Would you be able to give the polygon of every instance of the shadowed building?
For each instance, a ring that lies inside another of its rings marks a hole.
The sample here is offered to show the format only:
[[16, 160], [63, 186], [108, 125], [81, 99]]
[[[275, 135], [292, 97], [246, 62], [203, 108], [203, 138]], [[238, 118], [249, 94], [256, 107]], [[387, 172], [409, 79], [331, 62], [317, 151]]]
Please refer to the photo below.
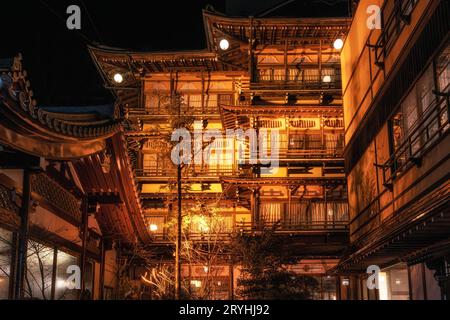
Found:
[[[121, 248], [139, 241], [144, 242], [150, 239], [140, 214], [140, 203], [132, 175], [128, 168], [128, 159], [121, 126], [120, 108], [113, 105], [90, 107], [40, 107], [34, 97], [20, 57], [0, 60], [0, 290], [0, 299], [76, 299], [80, 297], [96, 299], [111, 299], [118, 296], [117, 260], [115, 255]], [[68, 280], [70, 275], [74, 275], [73, 281]]]
[[[346, 147], [345, 154], [348, 181], [350, 216], [350, 246], [346, 255], [341, 261], [336, 271], [351, 276], [342, 278], [346, 285], [342, 287], [342, 296], [351, 299], [449, 299], [449, 238], [450, 234], [449, 181], [450, 164], [449, 109], [449, 99], [450, 49], [449, 45], [450, 7], [448, 1], [405, 0], [401, 1], [360, 1], [342, 52], [342, 69]], [[372, 265], [381, 267], [379, 290], [367, 290], [365, 270]], [[369, 29], [367, 7], [374, 4], [381, 6], [381, 29]]]

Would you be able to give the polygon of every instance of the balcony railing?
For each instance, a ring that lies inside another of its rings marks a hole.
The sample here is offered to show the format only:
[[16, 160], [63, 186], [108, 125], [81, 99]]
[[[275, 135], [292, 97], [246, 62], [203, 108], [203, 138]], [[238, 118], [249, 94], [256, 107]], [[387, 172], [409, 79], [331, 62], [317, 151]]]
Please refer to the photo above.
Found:
[[[193, 177], [212, 177], [229, 176], [238, 175], [240, 172], [239, 168], [237, 164], [233, 165], [222, 165], [218, 164], [216, 165], [205, 165], [204, 167], [198, 166], [188, 166], [183, 169], [183, 176], [192, 178]], [[164, 168], [154, 168], [135, 169], [135, 173], [136, 177], [144, 178], [159, 177], [164, 178], [177, 177], [177, 171], [176, 167]]]
[[[235, 226], [222, 232], [210, 233], [190, 232], [184, 236], [184, 240], [196, 242], [227, 242], [232, 240], [233, 236], [244, 233], [257, 233], [262, 232], [265, 230], [274, 230], [275, 234], [280, 235], [306, 234], [309, 233], [335, 232], [337, 233], [348, 232], [348, 221], [306, 221], [303, 223], [275, 222], [269, 223], [268, 222], [256, 224], [252, 222], [236, 222]], [[167, 229], [162, 232], [153, 233], [152, 236], [155, 242], [169, 242], [172, 240]]]
[[[391, 1], [393, 2], [386, 1], [382, 11], [384, 23], [382, 27], [383, 28], [380, 36], [374, 46], [375, 50], [375, 61], [382, 66], [385, 57], [389, 54], [404, 26], [410, 23], [411, 15], [418, 1], [419, 0], [404, 0], [402, 1]], [[394, 7], [389, 8], [390, 4]]]
[[434, 145], [440, 141], [448, 134], [450, 127], [449, 120], [450, 110], [449, 97], [445, 98], [439, 98], [433, 107], [428, 108], [429, 110], [423, 118], [416, 124], [414, 128], [399, 146], [389, 159], [382, 165], [384, 184], [387, 188], [392, 188], [394, 180], [403, 172], [409, 169], [412, 165], [421, 166], [423, 157]]
[[291, 223], [288, 221], [281, 221], [277, 222], [262, 222], [258, 224], [249, 223], [237, 223], [237, 230], [242, 232], [255, 231], [261, 231], [266, 229], [271, 229], [275, 230], [275, 233], [290, 233], [314, 231], [327, 231], [348, 230], [348, 221], [306, 221], [302, 223]]
[[218, 106], [213, 106], [203, 107], [200, 105], [183, 105], [179, 111], [171, 108], [162, 106], [160, 107], [154, 106], [156, 107], [134, 109], [129, 112], [130, 116], [150, 116], [154, 115], [161, 116], [172, 116], [177, 115], [181, 112], [181, 115], [218, 115], [219, 111]]
[[336, 69], [324, 69], [321, 75], [317, 73], [320, 71], [316, 69], [317, 74], [308, 74], [306, 71], [310, 69], [299, 70], [295, 69], [289, 69], [287, 75], [284, 70], [274, 69], [258, 69], [256, 76], [256, 82], [252, 83], [252, 87], [255, 88], [262, 86], [281, 86], [285, 88], [302, 89], [337, 89], [341, 88], [341, 77], [338, 66]]

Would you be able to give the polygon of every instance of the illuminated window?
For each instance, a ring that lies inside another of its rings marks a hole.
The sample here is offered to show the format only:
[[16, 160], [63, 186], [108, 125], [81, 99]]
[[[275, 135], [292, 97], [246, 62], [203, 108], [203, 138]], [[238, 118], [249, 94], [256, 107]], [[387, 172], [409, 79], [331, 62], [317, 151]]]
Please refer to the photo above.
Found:
[[10, 284], [9, 280], [11, 268], [12, 246], [12, 233], [0, 228], [0, 299], [7, 299], [9, 295], [9, 284]]
[[52, 278], [53, 272], [53, 265], [54, 249], [33, 241], [29, 241], [28, 244], [27, 272], [26, 277], [26, 283], [24, 287], [26, 297], [47, 300], [51, 299]]
[[386, 272], [381, 272], [380, 271], [378, 280], [379, 282], [379, 299], [382, 300], [389, 300], [390, 297], [389, 296], [388, 277]]

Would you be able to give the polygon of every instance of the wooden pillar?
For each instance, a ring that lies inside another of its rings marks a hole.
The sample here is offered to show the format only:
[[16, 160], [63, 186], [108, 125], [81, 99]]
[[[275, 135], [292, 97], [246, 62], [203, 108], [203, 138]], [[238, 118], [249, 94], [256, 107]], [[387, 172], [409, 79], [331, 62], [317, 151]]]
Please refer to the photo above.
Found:
[[254, 43], [253, 36], [253, 17], [250, 17], [250, 26], [249, 45], [249, 67], [250, 83], [254, 82], [255, 80], [254, 69], [255, 71], [254, 64], [254, 58], [253, 41]]
[[80, 297], [82, 296], [85, 290], [85, 284], [86, 280], [85, 278], [86, 272], [87, 252], [88, 230], [89, 221], [88, 220], [89, 214], [88, 209], [89, 211], [88, 197], [84, 196], [82, 201], [81, 208], [82, 219], [80, 232], [82, 244], [82, 250], [80, 259], [81, 281], [81, 288]]
[[53, 249], [53, 257], [52, 276], [51, 297], [51, 300], [55, 300], [56, 288], [57, 267], [57, 262], [58, 250], [56, 246]]
[[[285, 216], [283, 220], [284, 220], [283, 222], [284, 226], [290, 229], [292, 226], [291, 220], [292, 214], [291, 208], [292, 206], [292, 188], [290, 185], [288, 188], [288, 204], [287, 213], [287, 217]], [[288, 225], [285, 224], [289, 223], [288, 224]]]
[[229, 298], [230, 300], [234, 300], [234, 267], [233, 262], [231, 262], [229, 268], [229, 289], [230, 287]]
[[32, 174], [30, 169], [24, 169], [23, 176], [22, 201], [20, 212], [21, 220], [18, 242], [17, 257], [15, 265], [16, 265], [16, 270], [15, 275], [16, 275], [14, 291], [14, 297], [16, 300], [24, 297], [24, 285], [26, 276], [27, 268], [27, 253], [28, 249], [29, 227], [29, 210], [31, 199], [31, 176]]
[[181, 249], [182, 241], [181, 243], [182, 237], [182, 169], [181, 164], [179, 164], [177, 170], [178, 192], [177, 190], [178, 198], [177, 223], [177, 232], [175, 254], [175, 299], [180, 301], [181, 297]]
[[342, 291], [341, 284], [340, 276], [336, 276], [336, 299], [338, 300], [342, 300], [342, 294], [341, 289]]
[[101, 300], [104, 300], [105, 299], [104, 288], [105, 268], [106, 251], [105, 238], [102, 237], [100, 247], [101, 245], [101, 254], [100, 269], [100, 273], [99, 278], [100, 276], [99, 283], [100, 287], [99, 296]]
[[[181, 261], [182, 227], [182, 166], [181, 161], [177, 168], [177, 207], [178, 205], [177, 214], [177, 230], [175, 248], [175, 299], [180, 301], [181, 297]], [[175, 103], [176, 87], [176, 81], [174, 77], [173, 73], [171, 73], [170, 82], [170, 93], [171, 105], [173, 109]], [[181, 103], [178, 106], [178, 116], [181, 117]], [[174, 76], [178, 79], [178, 73]]]
[[320, 40], [319, 45], [318, 61], [319, 75], [319, 83], [322, 83], [322, 78], [323, 80], [322, 73], [323, 73], [322, 68], [322, 49], [323, 51], [322, 44], [322, 40]]
[[288, 59], [288, 40], [285, 40], [284, 51], [284, 68], [285, 76], [284, 81], [287, 82], [290, 80], [289, 77]]
[[423, 285], [422, 284], [423, 290], [423, 294], [424, 300], [428, 300], [427, 286], [426, 279], [426, 271], [425, 269], [426, 267], [424, 263], [421, 264], [422, 281]]
[[411, 269], [409, 265], [407, 266], [408, 280], [408, 286], [409, 296], [409, 300], [413, 300], [412, 294], [412, 290], [411, 273]]

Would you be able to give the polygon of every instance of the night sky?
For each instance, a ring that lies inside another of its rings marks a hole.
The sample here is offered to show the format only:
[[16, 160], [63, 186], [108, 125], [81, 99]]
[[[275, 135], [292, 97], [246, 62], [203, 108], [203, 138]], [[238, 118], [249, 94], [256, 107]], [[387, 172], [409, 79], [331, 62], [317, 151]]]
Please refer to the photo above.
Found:
[[[121, 1], [109, 0], [3, 0], [0, 9], [1, 33], [0, 58], [14, 57], [19, 52], [23, 54], [25, 67], [28, 72], [32, 87], [39, 105], [55, 106], [62, 105], [87, 105], [109, 103], [113, 101], [112, 97], [103, 85], [86, 48], [87, 44], [98, 43], [114, 47], [151, 51], [197, 49], [202, 49], [206, 47], [202, 14], [202, 10], [211, 4], [217, 11], [226, 12], [247, 16], [256, 14], [272, 7], [270, 3], [278, 0], [186, 0], [182, 1], [132, 0]], [[271, 14], [271, 16], [348, 16], [348, 0], [296, 0]], [[70, 31], [66, 28], [66, 8], [72, 4], [79, 5], [82, 11], [82, 32]]]

